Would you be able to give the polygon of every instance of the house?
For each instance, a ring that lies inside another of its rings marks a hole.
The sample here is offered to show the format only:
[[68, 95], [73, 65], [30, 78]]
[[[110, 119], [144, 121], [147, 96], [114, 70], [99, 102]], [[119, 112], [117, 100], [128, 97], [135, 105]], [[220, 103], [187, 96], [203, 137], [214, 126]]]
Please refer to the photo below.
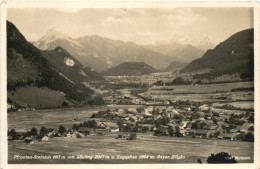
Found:
[[100, 127], [96, 127], [94, 131], [96, 132], [94, 133], [97, 133], [99, 135], [103, 135], [108, 133], [109, 131], [110, 130], [105, 127], [98, 126]]
[[70, 133], [72, 132], [67, 133], [66, 137], [76, 138], [78, 136], [76, 134], [77, 132], [78, 131], [74, 132]]
[[218, 126], [215, 131], [217, 132], [215, 133], [219, 132], [217, 133], [222, 134], [224, 131], [222, 127], [220, 126]]
[[153, 118], [154, 116], [154, 120], [157, 120], [163, 117], [160, 115], [154, 115]]
[[129, 117], [133, 117], [134, 115], [133, 114], [129, 114]]
[[34, 111], [36, 109], [31, 107], [26, 107], [25, 110], [28, 111]]
[[137, 116], [132, 116], [131, 118], [135, 121], [139, 120], [138, 119]]
[[232, 133], [220, 134], [218, 137], [219, 139], [232, 140], [230, 141], [237, 140], [237, 136], [241, 133], [236, 132], [238, 133]]
[[85, 135], [81, 133], [77, 132], [79, 133], [75, 133], [77, 138], [81, 138], [85, 137]]
[[59, 136], [59, 133], [57, 129], [52, 130], [50, 129], [46, 129], [49, 130], [47, 134], [48, 137], [55, 137]]
[[70, 137], [68, 138], [72, 137], [72, 136], [71, 132], [68, 132], [66, 136], [66, 137]]
[[204, 111], [209, 110], [209, 107], [205, 104], [199, 107], [200, 112], [201, 111]]
[[47, 135], [49, 137], [54, 137], [53, 132], [48, 132]]
[[45, 141], [45, 142], [49, 141], [49, 137], [48, 136], [44, 136], [41, 140], [41, 141]]
[[110, 127], [109, 131], [114, 133], [115, 132], [119, 132], [119, 127], [112, 127], [114, 126]]
[[78, 130], [78, 132], [85, 133], [86, 129], [86, 127], [80, 127]]
[[144, 115], [148, 117], [151, 117], [153, 115], [147, 110], [149, 109], [145, 109]]
[[187, 124], [191, 123], [190, 124], [192, 123], [185, 121], [184, 121], [179, 125], [181, 126], [179, 126], [181, 130], [185, 130], [187, 128]]
[[101, 121], [97, 124], [97, 128], [106, 128], [107, 130], [111, 128], [109, 127], [117, 127], [119, 126], [115, 123], [110, 121]]
[[97, 127], [106, 127], [105, 123], [102, 121], [101, 121], [97, 123]]
[[15, 130], [17, 134], [22, 135], [26, 134], [30, 131], [27, 129], [17, 129]]
[[128, 108], [128, 111], [132, 113], [137, 114], [138, 113], [136, 109], [137, 108]]
[[118, 127], [117, 123], [113, 122], [105, 122], [105, 126], [108, 127]]
[[138, 98], [136, 98], [133, 102], [133, 103], [138, 104], [143, 104], [144, 102], [142, 99]]
[[76, 138], [81, 138], [86, 136], [84, 134], [77, 131], [72, 132], [74, 133], [69, 133], [71, 132], [67, 133], [66, 137], [67, 135], [67, 137]]
[[23, 140], [27, 143], [31, 143], [33, 140], [33, 138], [31, 137], [27, 137]]
[[184, 109], [189, 112], [191, 111], [191, 108], [189, 107]]
[[236, 128], [240, 131], [238, 132], [247, 133], [250, 127], [254, 125], [250, 123], [245, 123], [241, 126], [240, 126]]
[[180, 133], [183, 135], [181, 136], [186, 136], [186, 131], [184, 130], [180, 130]]
[[118, 114], [124, 114], [124, 110], [123, 109], [119, 109], [117, 110]]
[[166, 105], [170, 105], [170, 101], [168, 100], [167, 100], [163, 103]]
[[8, 110], [13, 109], [17, 108], [16, 107], [12, 105], [8, 104], [7, 103], [7, 108]]
[[212, 132], [208, 130], [205, 130], [200, 129], [196, 130], [195, 134], [197, 137], [204, 138], [208, 138], [212, 137]]
[[202, 128], [205, 130], [215, 130], [219, 127], [215, 124], [210, 123], [212, 124], [208, 124]]

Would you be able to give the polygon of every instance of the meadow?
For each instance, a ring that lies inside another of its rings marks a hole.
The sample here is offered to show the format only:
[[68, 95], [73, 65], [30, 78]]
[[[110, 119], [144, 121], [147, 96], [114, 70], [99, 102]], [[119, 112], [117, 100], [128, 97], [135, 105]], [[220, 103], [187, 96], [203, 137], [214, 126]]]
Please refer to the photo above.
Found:
[[165, 89], [169, 90], [171, 89], [173, 94], [177, 94], [179, 93], [183, 94], [188, 93], [207, 93], [228, 92], [232, 90], [233, 89], [249, 88], [253, 88], [254, 86], [254, 82], [252, 81], [248, 81], [250, 82], [243, 82], [227, 83], [213, 84], [195, 85], [177, 85], [161, 87], [157, 87], [149, 89], [150, 90]]
[[[109, 134], [101, 136], [95, 135], [88, 136], [84, 138], [53, 138], [48, 141], [50, 142], [39, 142], [32, 144], [28, 144], [21, 141], [9, 141], [8, 146], [9, 163], [15, 164], [16, 163], [64, 163], [97, 163], [95, 164], [104, 163], [197, 163], [198, 158], [205, 164], [208, 156], [212, 153], [227, 152], [233, 156], [242, 157], [247, 157], [247, 160], [238, 160], [239, 163], [249, 163], [253, 162], [253, 142], [235, 142], [224, 140], [215, 140], [181, 137], [183, 138], [160, 136], [161, 137], [153, 136], [153, 133], [138, 133], [137, 140], [126, 140], [116, 139], [117, 134]], [[155, 159], [131, 159], [127, 160], [119, 159], [67, 159], [68, 156], [75, 156], [79, 155], [86, 156], [104, 155], [109, 157], [114, 156], [138, 156], [146, 155], [155, 157]], [[13, 159], [15, 155], [32, 155], [30, 156], [39, 155], [61, 155], [66, 157], [66, 159], [30, 160], [32, 159], [22, 160]], [[185, 157], [178, 159], [159, 159], [157, 155], [164, 156], [174, 156]]]
[[48, 128], [57, 128], [61, 125], [63, 125], [67, 130], [67, 128], [71, 128], [73, 124], [82, 122], [86, 121], [90, 118], [92, 114], [102, 110], [106, 110], [109, 108], [122, 108], [141, 107], [138, 105], [118, 105], [114, 106], [98, 106], [79, 108], [74, 108], [52, 109], [44, 109], [32, 111], [24, 111], [9, 112], [7, 113], [8, 125], [8, 129], [30, 129], [33, 127], [35, 127], [39, 129], [43, 126], [44, 126]]

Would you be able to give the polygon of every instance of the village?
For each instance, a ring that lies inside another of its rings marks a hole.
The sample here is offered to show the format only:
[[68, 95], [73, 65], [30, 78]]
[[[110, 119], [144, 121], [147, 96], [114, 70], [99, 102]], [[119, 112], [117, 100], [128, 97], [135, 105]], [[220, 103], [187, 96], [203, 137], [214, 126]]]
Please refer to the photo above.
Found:
[[[207, 139], [212, 139], [236, 141], [245, 141], [254, 142], [254, 113], [249, 111], [245, 113], [236, 113], [236, 110], [232, 110], [218, 109], [210, 105], [210, 103], [206, 104], [187, 101], [176, 101], [176, 102], [161, 106], [140, 106], [136, 108], [108, 108], [104, 111], [100, 111], [92, 114], [88, 121], [75, 121], [71, 128], [66, 128], [62, 125], [57, 128], [48, 128], [48, 126], [42, 126], [40, 130], [33, 127], [33, 128], [24, 130], [12, 129], [8, 132], [8, 140], [23, 140], [27, 143], [34, 143], [39, 141], [46, 142], [50, 141], [54, 137], [77, 138], [86, 138], [95, 135], [104, 136], [102, 135], [116, 134], [115, 139], [133, 140], [138, 138], [138, 133], [151, 133], [152, 137], [168, 136], [171, 137], [185, 137]], [[230, 107], [231, 106], [225, 106], [225, 108]]]

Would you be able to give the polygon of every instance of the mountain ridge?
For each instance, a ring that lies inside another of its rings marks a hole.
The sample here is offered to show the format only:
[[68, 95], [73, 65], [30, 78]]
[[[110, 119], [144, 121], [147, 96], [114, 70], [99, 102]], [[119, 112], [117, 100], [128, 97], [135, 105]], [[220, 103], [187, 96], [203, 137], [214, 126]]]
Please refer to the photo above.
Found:
[[[25, 106], [32, 106], [39, 107], [43, 108], [45, 103], [46, 103], [45, 107], [52, 106], [61, 106], [62, 101], [67, 101], [73, 104], [84, 102], [92, 97], [94, 93], [92, 90], [80, 83], [74, 82], [66, 76], [64, 72], [60, 72], [58, 67], [56, 67], [50, 60], [43, 56], [45, 52], [38, 49], [26, 40], [13, 23], [7, 21], [7, 70], [8, 68], [7, 83], [8, 97], [9, 103], [23, 104]], [[56, 98], [55, 103], [47, 104], [48, 100], [53, 98], [58, 95], [60, 96]], [[36, 93], [42, 93], [40, 95]], [[34, 101], [37, 100], [37, 103]]]
[[[51, 40], [44, 41], [44, 39], [49, 39], [43, 37], [38, 41], [33, 44], [40, 49], [55, 49], [58, 45], [65, 49], [81, 63], [85, 66], [89, 66], [93, 68], [99, 72], [106, 70], [109, 68], [116, 66], [124, 62], [135, 62], [133, 61], [142, 62], [146, 62], [154, 67], [158, 69], [163, 69], [168, 66], [169, 61], [171, 58], [162, 54], [149, 49], [143, 47], [132, 42], [125, 42], [118, 40], [114, 40], [96, 35], [90, 36], [85, 36], [77, 38], [71, 38], [67, 36], [63, 36], [66, 38], [60, 38], [58, 37]], [[102, 48], [99, 47], [102, 46]]]
[[210, 69], [210, 72], [200, 76], [211, 77], [218, 76], [224, 74], [230, 74], [240, 72], [243, 78], [253, 78], [254, 74], [254, 58], [253, 41], [254, 29], [248, 29], [241, 31], [234, 34], [224, 41], [222, 42], [213, 49], [207, 51], [201, 58], [194, 60], [179, 72], [183, 73], [197, 71], [203, 69]]
[[158, 72], [158, 70], [147, 64], [143, 62], [125, 62], [119, 65], [109, 69], [109, 70], [102, 72], [103, 75], [110, 76], [126, 76], [139, 75], [150, 74], [156, 72]]

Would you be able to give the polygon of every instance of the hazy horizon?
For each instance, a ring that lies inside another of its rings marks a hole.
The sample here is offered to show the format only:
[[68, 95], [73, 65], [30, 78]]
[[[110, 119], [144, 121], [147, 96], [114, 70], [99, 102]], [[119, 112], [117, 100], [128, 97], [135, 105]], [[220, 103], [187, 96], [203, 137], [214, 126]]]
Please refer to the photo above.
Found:
[[11, 8], [7, 10], [7, 19], [15, 24], [28, 41], [38, 41], [49, 29], [54, 28], [73, 38], [93, 35], [97, 35], [115, 40], [120, 40], [125, 42], [130, 41], [141, 45], [145, 44], [177, 42], [187, 41], [193, 43], [197, 43], [197, 41], [207, 41], [207, 40], [216, 44], [226, 39], [233, 34], [246, 29], [253, 28], [253, 8], [179, 8], [165, 9], [159, 8], [135, 9], [131, 8], [127, 9], [120, 8], [116, 9], [92, 9], [88, 8], [82, 9], [63, 9], [59, 8], [55, 9], [37, 8], [39, 9], [19, 8]]

